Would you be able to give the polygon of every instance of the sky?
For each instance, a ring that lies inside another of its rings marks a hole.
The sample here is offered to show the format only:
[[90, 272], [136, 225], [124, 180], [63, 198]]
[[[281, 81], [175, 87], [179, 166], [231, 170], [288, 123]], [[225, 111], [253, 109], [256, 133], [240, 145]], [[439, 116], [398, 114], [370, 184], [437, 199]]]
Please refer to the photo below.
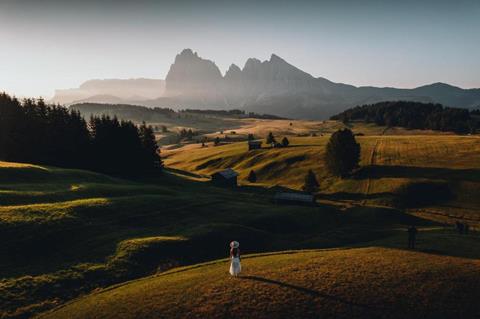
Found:
[[266, 61], [273, 52], [292, 64], [316, 77], [324, 77], [332, 81], [362, 86], [385, 86], [409, 88], [436, 82], [444, 82], [465, 88], [480, 88], [480, 0], [445, 1], [441, 0], [392, 1], [388, 0], [274, 1], [265, 0], [219, 1], [87, 0], [0, 0], [0, 90], [19, 96], [51, 97], [56, 89], [77, 87], [86, 80], [109, 78], [165, 78], [175, 55], [185, 48], [191, 48], [202, 57], [214, 61], [224, 73], [232, 62], [242, 67], [250, 56]]

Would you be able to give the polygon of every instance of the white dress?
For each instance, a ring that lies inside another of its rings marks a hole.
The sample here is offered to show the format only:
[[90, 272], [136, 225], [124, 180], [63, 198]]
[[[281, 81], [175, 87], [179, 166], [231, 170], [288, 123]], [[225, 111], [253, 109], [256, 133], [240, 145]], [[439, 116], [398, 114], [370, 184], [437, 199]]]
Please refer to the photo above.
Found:
[[230, 270], [229, 271], [232, 276], [237, 276], [241, 271], [241, 265], [240, 258], [238, 257], [232, 257], [231, 260]]

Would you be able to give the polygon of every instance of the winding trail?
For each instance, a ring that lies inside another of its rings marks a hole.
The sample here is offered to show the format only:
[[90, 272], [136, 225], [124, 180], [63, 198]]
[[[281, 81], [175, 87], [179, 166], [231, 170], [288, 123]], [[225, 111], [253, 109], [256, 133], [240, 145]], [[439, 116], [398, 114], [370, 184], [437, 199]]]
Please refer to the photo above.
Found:
[[[369, 166], [375, 165], [376, 163], [376, 157], [379, 146], [381, 143], [382, 139], [380, 138], [376, 140], [375, 144], [372, 149], [368, 163]], [[369, 175], [366, 182], [365, 188], [364, 195], [365, 193], [365, 198], [362, 202], [362, 205], [365, 205], [367, 196], [370, 192], [371, 186], [371, 178]]]

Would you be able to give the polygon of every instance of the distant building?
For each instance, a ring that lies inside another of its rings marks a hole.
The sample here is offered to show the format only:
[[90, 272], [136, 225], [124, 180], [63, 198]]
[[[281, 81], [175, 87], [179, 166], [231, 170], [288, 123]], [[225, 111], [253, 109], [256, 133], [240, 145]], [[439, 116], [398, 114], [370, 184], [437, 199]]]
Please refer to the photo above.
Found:
[[274, 195], [274, 202], [278, 204], [306, 205], [311, 206], [317, 205], [316, 204], [315, 198], [313, 195], [307, 194], [288, 192], [279, 192]]
[[239, 174], [237, 172], [230, 168], [224, 170], [223, 171], [217, 172], [211, 175], [211, 179], [212, 183], [218, 186], [236, 187], [237, 185], [237, 178]]
[[262, 141], [248, 141], [248, 149], [250, 150], [261, 149], [262, 143]]

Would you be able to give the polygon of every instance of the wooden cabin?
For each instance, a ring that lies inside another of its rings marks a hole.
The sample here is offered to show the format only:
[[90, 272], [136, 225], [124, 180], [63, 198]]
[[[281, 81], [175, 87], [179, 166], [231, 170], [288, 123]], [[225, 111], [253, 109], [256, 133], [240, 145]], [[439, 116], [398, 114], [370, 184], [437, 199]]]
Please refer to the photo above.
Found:
[[274, 195], [274, 202], [277, 204], [285, 204], [298, 205], [315, 206], [316, 204], [315, 198], [313, 195], [309, 194], [302, 193], [284, 192], [279, 192]]
[[237, 178], [239, 174], [237, 172], [230, 168], [229, 168], [222, 171], [217, 172], [211, 175], [211, 180], [213, 184], [217, 186], [230, 187], [236, 187], [237, 185]]

